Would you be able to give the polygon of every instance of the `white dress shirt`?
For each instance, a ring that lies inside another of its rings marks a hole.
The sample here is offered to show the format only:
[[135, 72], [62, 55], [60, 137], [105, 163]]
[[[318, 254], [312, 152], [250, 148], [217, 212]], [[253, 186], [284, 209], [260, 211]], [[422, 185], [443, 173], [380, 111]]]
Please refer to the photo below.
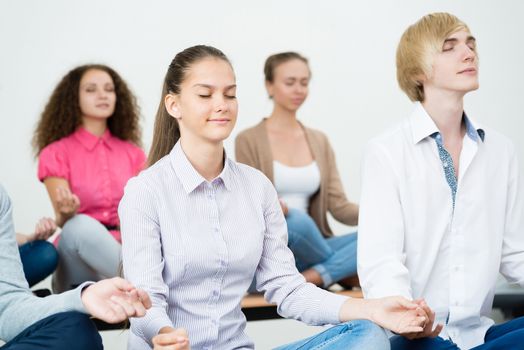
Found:
[[287, 245], [287, 232], [285, 220], [272, 184], [259, 170], [237, 163], [226, 157], [222, 173], [210, 183], [193, 168], [178, 142], [169, 154], [127, 184], [119, 209], [121, 222], [123, 259], [125, 276], [134, 285], [147, 291], [152, 298], [153, 306], [142, 319], [131, 319], [131, 330], [129, 338], [129, 349], [150, 349], [152, 337], [164, 326], [187, 328], [192, 349], [253, 349], [254, 345], [244, 332], [246, 322], [239, 303], [256, 274], [257, 289], [265, 292], [265, 299], [278, 305], [278, 311], [282, 316], [295, 318], [311, 324], [339, 323], [339, 309], [347, 298], [335, 295], [306, 282], [296, 269], [293, 256]]
[[[463, 350], [483, 343], [486, 331], [494, 323], [489, 317], [492, 305], [496, 280], [499, 270], [509, 281], [524, 285], [524, 234], [522, 184], [519, 180], [519, 169], [513, 145], [507, 138], [490, 129], [481, 129], [484, 139], [466, 134], [463, 139], [454, 209], [450, 186], [446, 180], [443, 166], [433, 134], [439, 131], [421, 104], [417, 102], [413, 114], [397, 128], [371, 141], [368, 146], [363, 164], [361, 204], [359, 223], [358, 269], [361, 284], [366, 298], [400, 295], [410, 298], [425, 298], [428, 304], [436, 313], [436, 322], [446, 325], [440, 337], [452, 339]], [[475, 130], [480, 129], [478, 123], [468, 120]]]

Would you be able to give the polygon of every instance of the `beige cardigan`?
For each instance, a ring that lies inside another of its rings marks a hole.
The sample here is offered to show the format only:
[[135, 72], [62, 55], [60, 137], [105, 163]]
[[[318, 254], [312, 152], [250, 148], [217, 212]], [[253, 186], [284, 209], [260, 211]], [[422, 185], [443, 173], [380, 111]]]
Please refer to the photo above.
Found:
[[[325, 237], [334, 236], [327, 222], [327, 212], [329, 211], [335, 219], [347, 225], [355, 226], [358, 222], [358, 215], [359, 209], [358, 205], [350, 202], [346, 198], [336, 165], [334, 153], [325, 134], [319, 131], [305, 127], [301, 124], [304, 129], [306, 138], [320, 171], [321, 182], [319, 191], [311, 197], [309, 209], [309, 213]], [[273, 183], [273, 160], [264, 119], [258, 124], [241, 132], [236, 138], [235, 144], [236, 161], [260, 169]]]

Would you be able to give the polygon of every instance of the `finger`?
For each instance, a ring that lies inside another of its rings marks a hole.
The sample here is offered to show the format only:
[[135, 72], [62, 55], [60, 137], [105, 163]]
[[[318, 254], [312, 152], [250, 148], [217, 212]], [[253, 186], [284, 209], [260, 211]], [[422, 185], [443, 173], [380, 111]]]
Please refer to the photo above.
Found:
[[438, 336], [442, 330], [443, 328], [443, 324], [437, 324], [437, 326], [435, 328], [428, 336], [433, 338]]
[[149, 296], [145, 291], [141, 289], [137, 289], [137, 290], [139, 297], [139, 298], [146, 309], [148, 309], [152, 306], [152, 302]]
[[131, 316], [134, 317], [141, 317], [145, 315], [146, 314], [146, 310], [144, 305], [143, 305], [137, 290], [135, 289], [130, 292], [122, 295], [124, 295], [124, 299], [135, 309], [135, 314]]
[[184, 338], [188, 338], [188, 334], [185, 328], [177, 328], [173, 333], [177, 334], [179, 336]]
[[169, 333], [159, 334], [154, 337], [153, 340], [154, 344], [157, 345], [165, 346], [172, 345], [176, 344], [184, 340], [186, 338], [182, 338], [174, 333], [175, 332], [171, 332]]
[[415, 309], [420, 306], [416, 303], [408, 300], [408, 299], [401, 297], [399, 297], [397, 301], [399, 305], [404, 307], [408, 309]]
[[111, 279], [111, 281], [116, 288], [120, 291], [123, 291], [128, 292], [134, 289], [135, 289], [133, 285], [131, 283], [124, 279], [119, 277], [115, 277]]
[[116, 323], [121, 322], [127, 319], [127, 315], [123, 307], [117, 303], [114, 302], [110, 300], [107, 301], [111, 311], [109, 316], [110, 320], [106, 320], [106, 322], [112, 323]]
[[80, 205], [80, 201], [78, 196], [76, 194], [72, 194], [73, 203], [75, 206], [79, 206]]
[[121, 306], [125, 312], [127, 317], [131, 317], [135, 316], [136, 312], [135, 308], [126, 298], [114, 295], [112, 296], [111, 296], [110, 300], [117, 304]]

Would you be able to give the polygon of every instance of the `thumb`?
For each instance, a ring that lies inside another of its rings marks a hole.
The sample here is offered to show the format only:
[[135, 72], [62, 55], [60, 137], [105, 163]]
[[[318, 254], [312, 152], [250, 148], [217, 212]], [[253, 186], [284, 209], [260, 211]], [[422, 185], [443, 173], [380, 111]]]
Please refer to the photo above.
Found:
[[115, 277], [111, 279], [111, 281], [114, 286], [121, 291], [125, 291], [127, 292], [132, 290], [136, 288], [131, 284], [131, 283], [124, 279], [119, 277]]
[[399, 297], [398, 300], [397, 299], [399, 305], [408, 309], [415, 309], [420, 306], [417, 303], [410, 301], [407, 299], [403, 297]]
[[177, 328], [173, 333], [177, 335], [178, 336], [188, 338], [188, 334], [186, 330], [187, 329], [181, 328]]

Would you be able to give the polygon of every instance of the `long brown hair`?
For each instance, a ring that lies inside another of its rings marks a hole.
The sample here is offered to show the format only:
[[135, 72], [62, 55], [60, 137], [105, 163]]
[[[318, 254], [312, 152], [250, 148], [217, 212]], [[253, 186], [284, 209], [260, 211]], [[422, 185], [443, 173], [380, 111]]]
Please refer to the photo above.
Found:
[[207, 58], [218, 58], [230, 63], [226, 55], [220, 50], [210, 46], [202, 45], [198, 45], [186, 49], [178, 53], [171, 62], [168, 69], [164, 80], [161, 97], [158, 108], [155, 120], [152, 144], [148, 157], [148, 166], [150, 166], [169, 153], [180, 137], [180, 130], [177, 120], [168, 113], [164, 104], [165, 96], [169, 94], [180, 94], [180, 87], [192, 65], [201, 60]]
[[102, 70], [111, 76], [115, 88], [116, 100], [114, 113], [107, 121], [108, 130], [118, 138], [129, 141], [137, 145], [141, 146], [141, 131], [139, 123], [140, 114], [136, 99], [125, 82], [116, 71], [107, 66], [99, 64], [90, 64], [77, 67], [68, 72], [61, 80], [55, 88], [49, 100], [42, 113], [35, 130], [32, 141], [32, 145], [36, 156], [49, 144], [73, 133], [82, 122], [82, 115], [79, 102], [79, 92], [80, 82], [85, 73], [90, 70]]

